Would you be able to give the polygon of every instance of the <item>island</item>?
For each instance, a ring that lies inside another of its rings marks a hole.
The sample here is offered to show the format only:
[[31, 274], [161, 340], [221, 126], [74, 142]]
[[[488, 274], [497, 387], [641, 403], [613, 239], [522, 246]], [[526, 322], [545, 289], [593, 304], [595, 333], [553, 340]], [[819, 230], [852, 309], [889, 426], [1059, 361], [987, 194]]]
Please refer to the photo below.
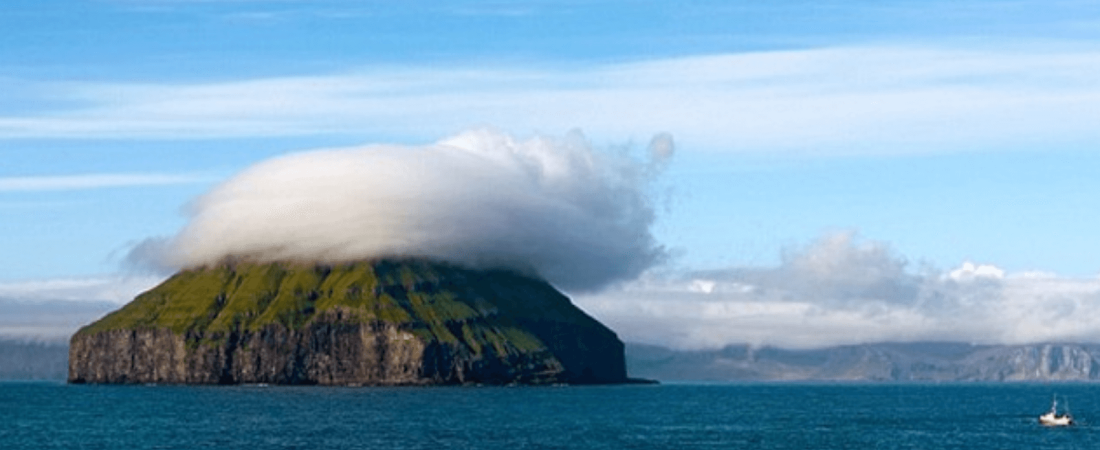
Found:
[[414, 259], [388, 259], [332, 264], [293, 262], [260, 262], [243, 259], [210, 266], [183, 270], [116, 311], [79, 330], [70, 340], [69, 383], [254, 384], [383, 386], [398, 385], [511, 384], [595, 384], [628, 382], [623, 345], [614, 332], [578, 308], [563, 294], [542, 279], [506, 270], [476, 270], [439, 262]]

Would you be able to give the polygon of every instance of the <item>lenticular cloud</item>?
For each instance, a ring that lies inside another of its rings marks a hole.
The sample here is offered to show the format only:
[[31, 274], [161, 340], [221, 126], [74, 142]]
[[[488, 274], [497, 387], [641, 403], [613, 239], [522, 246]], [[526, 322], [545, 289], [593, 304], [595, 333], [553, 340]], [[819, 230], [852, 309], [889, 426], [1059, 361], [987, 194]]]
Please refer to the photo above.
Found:
[[656, 136], [650, 146], [650, 159], [644, 162], [623, 152], [597, 152], [578, 131], [561, 138], [538, 137], [523, 141], [491, 130], [466, 132], [432, 145], [417, 147], [381, 145], [293, 154], [258, 163], [197, 199], [191, 206], [189, 223], [173, 238], [142, 243], [131, 254], [132, 259], [177, 268], [208, 265], [230, 258], [249, 258], [265, 261], [288, 260], [332, 263], [384, 257], [414, 257], [438, 259], [478, 268], [506, 268], [534, 273], [565, 289], [592, 290], [618, 280], [633, 278], [666, 256], [649, 231], [656, 215], [647, 193], [654, 175], [672, 153], [672, 140], [666, 135]]

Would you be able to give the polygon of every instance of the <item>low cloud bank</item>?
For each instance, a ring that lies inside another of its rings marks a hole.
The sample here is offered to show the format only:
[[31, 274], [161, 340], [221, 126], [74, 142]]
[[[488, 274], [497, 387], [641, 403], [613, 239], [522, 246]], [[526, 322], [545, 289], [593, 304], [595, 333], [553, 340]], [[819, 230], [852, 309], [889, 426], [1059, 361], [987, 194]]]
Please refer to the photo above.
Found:
[[664, 275], [652, 273], [612, 291], [578, 297], [577, 303], [615, 329], [624, 340], [650, 343], [682, 348], [712, 348], [732, 344], [766, 345], [793, 348], [809, 348], [874, 342], [957, 341], [986, 344], [1018, 344], [1053, 341], [1100, 342], [1100, 329], [1094, 318], [1100, 316], [1100, 278], [1067, 278], [1045, 273], [1007, 273], [998, 267], [967, 262], [954, 270], [943, 271], [924, 266], [913, 267], [883, 242], [862, 241], [849, 232], [825, 236], [804, 247], [785, 252], [780, 265], [773, 267], [745, 267]]
[[427, 257], [482, 268], [507, 268], [536, 274], [569, 291], [590, 291], [617, 281], [633, 279], [667, 257], [650, 232], [656, 215], [649, 193], [652, 182], [675, 150], [670, 135], [654, 136], [646, 160], [631, 156], [627, 150], [599, 151], [578, 131], [559, 138], [541, 136], [523, 140], [491, 130], [475, 130], [423, 147], [384, 145], [304, 152], [258, 163], [194, 201], [190, 208], [190, 222], [174, 237], [146, 240], [132, 251], [129, 260], [173, 269], [213, 264], [228, 258], [337, 262], [384, 257]]
[[128, 302], [141, 292], [151, 288], [164, 279], [160, 277], [118, 275], [88, 278], [35, 280], [0, 283], [0, 339], [9, 338], [51, 341], [66, 341], [77, 330]]
[[0, 298], [0, 339], [32, 340], [50, 342], [67, 342], [71, 335], [84, 326], [118, 308], [119, 304], [102, 301], [70, 301], [60, 300], [30, 301]]

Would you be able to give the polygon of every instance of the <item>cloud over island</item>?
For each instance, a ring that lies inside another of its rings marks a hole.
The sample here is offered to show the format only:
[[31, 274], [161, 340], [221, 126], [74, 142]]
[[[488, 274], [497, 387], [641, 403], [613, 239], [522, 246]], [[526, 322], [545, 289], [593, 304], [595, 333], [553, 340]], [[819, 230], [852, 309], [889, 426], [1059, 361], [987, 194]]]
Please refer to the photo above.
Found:
[[559, 138], [542, 136], [523, 140], [488, 129], [465, 132], [431, 145], [416, 147], [383, 145], [312, 151], [288, 155], [256, 164], [195, 200], [189, 207], [189, 222], [175, 237], [146, 239], [133, 250], [130, 259], [167, 268], [181, 268], [213, 264], [225, 259], [242, 257], [265, 261], [288, 260], [332, 263], [386, 257], [431, 258], [479, 268], [506, 268], [535, 274], [568, 291], [594, 290], [615, 281], [632, 279], [667, 256], [650, 231], [655, 217], [649, 186], [674, 150], [671, 137], [663, 134], [653, 137], [647, 158], [632, 157], [628, 151], [599, 151], [578, 131]]

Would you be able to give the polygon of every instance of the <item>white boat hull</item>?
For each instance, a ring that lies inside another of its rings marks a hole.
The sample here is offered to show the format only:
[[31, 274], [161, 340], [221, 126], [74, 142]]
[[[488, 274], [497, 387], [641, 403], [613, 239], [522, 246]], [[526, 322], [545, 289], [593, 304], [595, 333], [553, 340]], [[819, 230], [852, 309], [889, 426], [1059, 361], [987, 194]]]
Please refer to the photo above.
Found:
[[1068, 426], [1073, 424], [1073, 419], [1067, 415], [1063, 415], [1059, 416], [1052, 412], [1045, 413], [1039, 417], [1039, 423], [1045, 426]]

